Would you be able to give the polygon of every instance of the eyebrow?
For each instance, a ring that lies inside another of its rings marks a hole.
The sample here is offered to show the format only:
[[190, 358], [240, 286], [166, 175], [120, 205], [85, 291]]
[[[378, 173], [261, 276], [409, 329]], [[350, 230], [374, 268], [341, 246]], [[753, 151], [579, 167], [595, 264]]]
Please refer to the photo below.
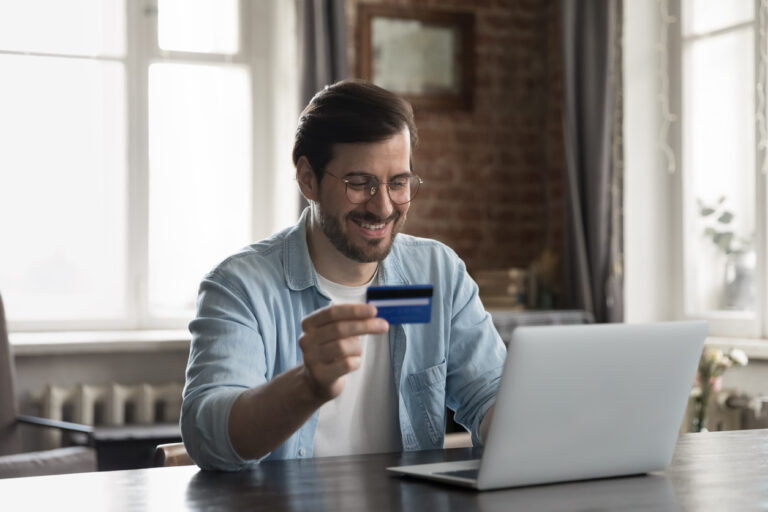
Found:
[[[348, 173], [342, 176], [346, 178], [354, 176], [359, 176], [372, 177], [378, 179], [376, 176], [368, 172], [360, 171], [353, 171]], [[405, 171], [388, 179], [394, 179], [406, 176], [413, 176], [414, 174], [409, 171]]]

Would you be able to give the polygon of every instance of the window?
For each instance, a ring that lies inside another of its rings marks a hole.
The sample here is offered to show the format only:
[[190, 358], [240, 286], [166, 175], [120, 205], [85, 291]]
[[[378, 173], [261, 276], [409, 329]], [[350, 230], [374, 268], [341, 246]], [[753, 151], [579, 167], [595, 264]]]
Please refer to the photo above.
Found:
[[[279, 121], [279, 116], [297, 117], [293, 86], [282, 71], [273, 74], [276, 62], [289, 69], [293, 36], [290, 3], [254, 2], [239, 0], [156, 0], [155, 4], [125, 0], [29, 0], [0, 3], [0, 204], [0, 286], [12, 330], [180, 328], [192, 318], [198, 282], [219, 260], [296, 219], [296, 186], [285, 187], [290, 170], [290, 123]], [[278, 36], [285, 45], [272, 44]]]
[[766, 188], [765, 177], [760, 167], [765, 156], [766, 133], [760, 134], [759, 120], [765, 123], [765, 63], [759, 56], [767, 50], [761, 37], [759, 10], [753, 0], [681, 0], [679, 22], [674, 30], [679, 30], [679, 75], [674, 69], [671, 76], [679, 76], [679, 104], [680, 138], [679, 159], [682, 223], [682, 315], [691, 318], [706, 318], [709, 322], [711, 335], [753, 337], [768, 336], [764, 313], [766, 288], [766, 253], [764, 248]]
[[148, 313], [157, 317], [183, 316], [194, 307], [196, 281], [224, 255], [248, 243], [251, 230], [252, 110], [247, 45], [240, 41], [237, 0], [211, 0], [188, 3], [182, 0], [160, 0], [158, 7], [156, 45], [148, 71], [149, 207], [147, 285]]

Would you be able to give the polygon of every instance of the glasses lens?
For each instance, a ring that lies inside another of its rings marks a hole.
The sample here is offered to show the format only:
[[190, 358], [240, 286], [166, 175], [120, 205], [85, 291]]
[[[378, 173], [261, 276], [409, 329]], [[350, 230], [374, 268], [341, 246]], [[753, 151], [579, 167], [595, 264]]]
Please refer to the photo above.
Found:
[[365, 202], [371, 198], [375, 193], [378, 187], [379, 183], [374, 177], [360, 176], [354, 176], [347, 179], [346, 184], [346, 193], [349, 201], [356, 204]]
[[397, 204], [404, 204], [410, 202], [416, 194], [418, 190], [420, 182], [419, 178], [414, 176], [397, 179], [390, 183], [388, 187], [391, 200]]
[[[346, 194], [350, 202], [357, 204], [366, 202], [374, 196], [378, 190], [380, 184], [375, 177], [352, 177], [346, 180]], [[416, 194], [419, 188], [420, 183], [420, 179], [415, 176], [398, 178], [386, 184], [387, 191], [392, 202], [396, 204], [404, 204], [410, 202]]]

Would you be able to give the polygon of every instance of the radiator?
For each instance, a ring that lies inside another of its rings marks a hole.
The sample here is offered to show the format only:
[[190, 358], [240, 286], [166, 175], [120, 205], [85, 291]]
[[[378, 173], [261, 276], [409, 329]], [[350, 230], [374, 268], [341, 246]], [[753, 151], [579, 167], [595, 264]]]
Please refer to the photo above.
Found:
[[[753, 396], [731, 389], [725, 389], [711, 395], [707, 411], [707, 426], [710, 431], [719, 431], [768, 428], [768, 396]], [[681, 433], [690, 431], [695, 409], [693, 397], [689, 402], [681, 429]]]
[[[175, 423], [179, 421], [183, 383], [172, 382], [160, 385], [141, 384], [127, 385], [116, 383], [101, 385], [78, 384], [72, 387], [49, 385], [32, 397], [32, 401], [37, 403], [43, 417], [90, 425], [118, 425], [168, 423]], [[62, 441], [61, 432], [54, 429], [45, 429], [43, 444], [49, 448], [61, 446]]]

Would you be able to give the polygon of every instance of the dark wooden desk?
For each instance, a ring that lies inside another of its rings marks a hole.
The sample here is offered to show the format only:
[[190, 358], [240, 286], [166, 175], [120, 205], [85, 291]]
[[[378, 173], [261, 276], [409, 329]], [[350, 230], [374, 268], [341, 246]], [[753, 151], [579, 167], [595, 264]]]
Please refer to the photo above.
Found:
[[99, 471], [107, 471], [119, 469], [135, 469], [152, 467], [156, 445], [181, 441], [181, 431], [178, 423], [171, 424], [134, 425], [114, 426], [99, 426], [94, 428], [92, 436], [92, 442], [97, 452]]
[[460, 459], [479, 454], [478, 450], [468, 449], [268, 462], [249, 472], [227, 474], [200, 471], [195, 467], [161, 468], [0, 480], [0, 510], [247, 510], [368, 511], [415, 510], [421, 512], [437, 511], [578, 510], [688, 510], [739, 511], [768, 509], [768, 430], [685, 434], [680, 438], [674, 460], [667, 471], [654, 475], [512, 489], [480, 493], [431, 483], [391, 476], [383, 470], [390, 465]]

